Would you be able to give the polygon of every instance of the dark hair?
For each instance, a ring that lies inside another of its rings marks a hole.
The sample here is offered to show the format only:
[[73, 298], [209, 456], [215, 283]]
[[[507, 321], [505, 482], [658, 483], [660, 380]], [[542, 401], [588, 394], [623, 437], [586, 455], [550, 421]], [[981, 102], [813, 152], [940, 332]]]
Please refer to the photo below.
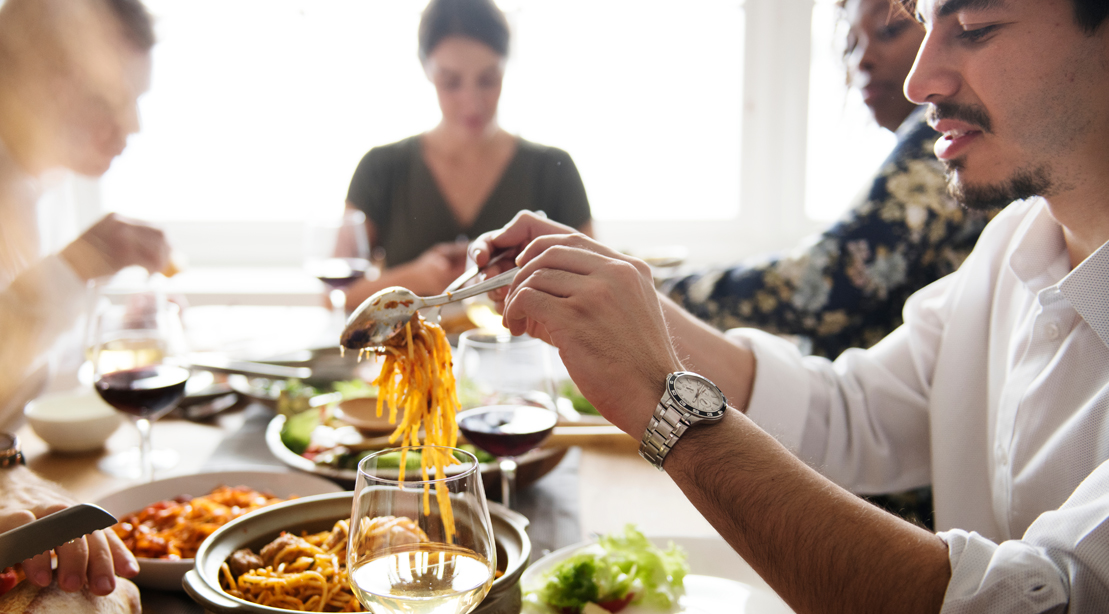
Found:
[[[1109, 3], [1105, 0], [1071, 0], [1074, 10], [1074, 17], [1078, 26], [1091, 35], [1096, 32], [1109, 16]], [[915, 15], [917, 0], [900, 0], [901, 6], [911, 15]]]
[[124, 38], [138, 49], [145, 52], [152, 49], [156, 41], [152, 17], [141, 0], [102, 0], [120, 24]]
[[451, 36], [464, 36], [478, 41], [488, 46], [501, 56], [507, 56], [509, 40], [509, 28], [504, 13], [490, 0], [431, 0], [422, 14], [418, 35], [420, 60], [425, 62], [437, 45], [445, 38]]

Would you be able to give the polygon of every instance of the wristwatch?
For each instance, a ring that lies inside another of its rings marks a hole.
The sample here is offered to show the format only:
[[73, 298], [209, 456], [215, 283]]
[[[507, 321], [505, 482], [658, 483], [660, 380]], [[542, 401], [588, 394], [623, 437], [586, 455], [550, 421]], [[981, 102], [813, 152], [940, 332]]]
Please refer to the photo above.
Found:
[[726, 406], [726, 399], [718, 387], [705, 377], [691, 372], [674, 372], [667, 376], [664, 394], [658, 404], [643, 437], [639, 451], [641, 456], [662, 472], [665, 457], [689, 427], [695, 424], [714, 424], [722, 419]]
[[20, 465], [25, 464], [24, 458], [21, 451], [18, 438], [12, 434], [0, 432], [0, 469], [3, 469]]

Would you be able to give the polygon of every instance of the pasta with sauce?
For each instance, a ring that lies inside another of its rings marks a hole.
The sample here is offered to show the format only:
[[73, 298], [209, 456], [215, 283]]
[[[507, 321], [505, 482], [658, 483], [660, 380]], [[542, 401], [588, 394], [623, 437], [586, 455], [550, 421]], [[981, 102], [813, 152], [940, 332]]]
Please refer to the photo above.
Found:
[[[234, 552], [229, 560], [220, 566], [220, 586], [228, 594], [253, 603], [296, 611], [357, 612], [365, 611], [348, 585], [346, 552], [348, 543], [349, 519], [338, 520], [331, 531], [296, 536], [285, 532], [258, 553], [245, 549]], [[388, 538], [390, 543], [425, 542], [429, 539], [410, 518], [386, 516], [369, 519], [363, 529], [366, 534], [361, 543], [371, 543], [375, 537]]]
[[[442, 327], [426, 320], [417, 312], [405, 325], [404, 334], [395, 336], [398, 342], [372, 350], [384, 356], [380, 375], [373, 383], [378, 386], [377, 415], [381, 418], [385, 405], [389, 406], [389, 423], [397, 423], [398, 410], [403, 410], [401, 421], [388, 441], [405, 446], [420, 446], [420, 431], [424, 433], [423, 444], [453, 448], [457, 446], [458, 428], [455, 416], [460, 407], [452, 367], [450, 347]], [[445, 467], [458, 462], [451, 454], [424, 453], [421, 458], [421, 475], [424, 480], [429, 479], [432, 469], [438, 477], [443, 476]], [[438, 489], [436, 494], [448, 538], [454, 534], [454, 522], [447, 489]], [[425, 485], [424, 496], [425, 515], [430, 513], [430, 491]], [[405, 457], [402, 453], [400, 481], [404, 478]]]
[[172, 560], [194, 558], [201, 543], [219, 527], [255, 509], [285, 500], [242, 486], [235, 487], [219, 486], [207, 495], [193, 498], [186, 497], [158, 502], [121, 518], [119, 523], [110, 527], [136, 557]]

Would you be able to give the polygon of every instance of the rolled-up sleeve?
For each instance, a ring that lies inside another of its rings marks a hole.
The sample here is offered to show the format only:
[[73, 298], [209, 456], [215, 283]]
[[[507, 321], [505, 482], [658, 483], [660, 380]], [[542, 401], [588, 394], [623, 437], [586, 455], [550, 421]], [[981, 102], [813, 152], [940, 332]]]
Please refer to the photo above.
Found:
[[1021, 540], [1011, 540], [997, 544], [973, 532], [953, 530], [937, 534], [948, 543], [952, 575], [945, 597], [942, 614], [1023, 614], [1063, 612], [1078, 614], [1109, 611], [1109, 463], [1104, 463], [1085, 479], [1063, 506], [1040, 516], [1029, 528]]
[[936, 305], [943, 305], [945, 282], [939, 282], [918, 293], [906, 311], [915, 324], [899, 329], [870, 350], [850, 349], [834, 362], [821, 357], [803, 356], [791, 342], [753, 329], [728, 330], [727, 338], [750, 349], [756, 357], [756, 373], [747, 415], [792, 452], [838, 484], [859, 494], [883, 493], [923, 486], [930, 481], [930, 444], [928, 407], [929, 381], [942, 328], [937, 321]]

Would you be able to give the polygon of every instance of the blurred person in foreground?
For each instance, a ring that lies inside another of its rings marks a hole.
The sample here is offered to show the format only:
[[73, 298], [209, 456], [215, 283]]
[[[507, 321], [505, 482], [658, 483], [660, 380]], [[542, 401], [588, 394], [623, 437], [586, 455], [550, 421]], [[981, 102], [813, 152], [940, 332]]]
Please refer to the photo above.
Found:
[[[138, 131], [137, 98], [148, 89], [154, 33], [150, 16], [139, 0], [7, 0], [0, 9], [0, 318], [0, 427], [10, 430], [23, 403], [42, 388], [45, 352], [84, 308], [87, 281], [135, 264], [157, 272], [168, 264], [168, 248], [161, 230], [112, 215], [98, 222], [58, 254], [40, 257], [35, 212], [40, 177], [50, 169], [65, 168], [89, 176], [101, 176], [125, 147], [128, 135]], [[57, 548], [57, 585], [52, 583], [50, 553], [40, 555], [22, 564], [27, 580], [0, 602], [26, 597], [70, 600], [77, 609], [129, 608], [137, 594], [133, 585], [114, 576], [134, 576], [139, 568], [112, 531], [100, 531]], [[18, 464], [0, 468], [0, 531], [71, 505], [72, 498]], [[40, 594], [33, 587], [50, 587]]]
[[[641, 453], [668, 473], [717, 530], [797, 612], [1093, 613], [1109, 611], [1109, 218], [1109, 5], [1103, 0], [920, 0], [913, 9], [926, 26], [925, 38], [905, 87], [910, 100], [929, 105], [929, 123], [942, 134], [935, 148], [956, 198], [970, 209], [1003, 209], [987, 226], [969, 257], [956, 272], [915, 293], [905, 306], [905, 323], [871, 349], [849, 349], [836, 360], [801, 355], [792, 343], [755, 329], [736, 329], [725, 335], [683, 311], [655, 290], [648, 265], [536, 216], [522, 213], [510, 227], [477, 240], [472, 252], [480, 265], [495, 248], [526, 247], [516, 261], [522, 267], [504, 299], [504, 321], [514, 334], [529, 333], [552, 342], [582, 393], [612, 422], [642, 442]], [[863, 503], [843, 488], [905, 488], [931, 482], [935, 490], [936, 534]]]
[[0, 339], [0, 429], [11, 430], [20, 421], [22, 405], [41, 391], [47, 377], [45, 365], [53, 343], [87, 309], [86, 290], [88, 280], [113, 274], [125, 266], [140, 265], [157, 272], [168, 264], [168, 247], [161, 230], [113, 214], [102, 219], [58, 253], [44, 256], [40, 252], [36, 204], [41, 193], [40, 178], [49, 171], [62, 168], [93, 177], [102, 175], [126, 146], [127, 137], [139, 129], [137, 98], [148, 89], [153, 31], [139, 0], [80, 0], [75, 2], [8, 0], [0, 10]]
[[902, 88], [924, 35], [922, 27], [888, 0], [840, 0], [841, 14], [847, 29], [844, 53], [848, 85], [859, 90], [877, 125], [896, 134], [898, 142], [869, 185], [843, 218], [804, 246], [786, 254], [753, 259], [742, 264], [675, 278], [664, 284], [664, 293], [691, 313], [722, 330], [748, 325], [779, 334], [798, 335], [810, 340], [812, 354], [834, 358], [850, 347], [869, 347], [901, 325], [903, 304], [912, 293], [957, 269], [970, 252], [990, 216], [966, 211], [947, 193], [942, 166], [932, 150], [938, 135], [925, 121], [925, 108], [906, 99]]
[[591, 235], [591, 213], [582, 180], [570, 156], [563, 150], [534, 143], [508, 133], [497, 123], [497, 111], [509, 48], [509, 29], [504, 15], [492, 0], [432, 0], [423, 12], [419, 28], [419, 57], [424, 71], [436, 91], [442, 116], [437, 126], [422, 134], [369, 150], [358, 165], [348, 190], [347, 207], [365, 212], [370, 244], [376, 251], [384, 250], [384, 269], [377, 279], [360, 281], [347, 289], [348, 308], [353, 308], [377, 290], [398, 284], [420, 295], [437, 294], [464, 271], [466, 245], [457, 238], [474, 239], [481, 233], [504, 226], [519, 210], [542, 210], [552, 219]]

